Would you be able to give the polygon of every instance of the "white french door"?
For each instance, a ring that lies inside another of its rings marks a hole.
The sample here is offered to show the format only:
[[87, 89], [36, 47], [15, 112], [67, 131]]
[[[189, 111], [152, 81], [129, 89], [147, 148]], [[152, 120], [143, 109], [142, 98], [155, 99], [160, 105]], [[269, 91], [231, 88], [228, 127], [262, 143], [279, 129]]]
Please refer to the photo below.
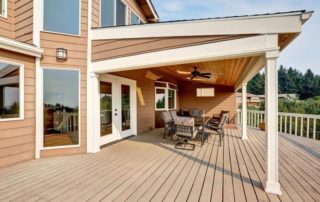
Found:
[[104, 75], [100, 77], [100, 146], [107, 144], [111, 142], [125, 138], [132, 135], [136, 135], [136, 85], [135, 81], [123, 78], [110, 75]]

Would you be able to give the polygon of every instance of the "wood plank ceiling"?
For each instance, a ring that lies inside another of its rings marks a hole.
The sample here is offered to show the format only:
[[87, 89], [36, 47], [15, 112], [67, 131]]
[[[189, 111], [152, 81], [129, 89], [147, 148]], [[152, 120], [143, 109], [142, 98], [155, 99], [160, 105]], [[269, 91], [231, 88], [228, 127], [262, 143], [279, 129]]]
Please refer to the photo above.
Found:
[[181, 72], [190, 72], [194, 70], [195, 66], [199, 72], [209, 72], [213, 75], [211, 79], [202, 79], [200, 80], [196, 79], [191, 82], [196, 82], [215, 85], [226, 86], [234, 87], [242, 74], [246, 68], [252, 57], [246, 57], [242, 58], [238, 58], [222, 60], [186, 64], [154, 68], [150, 69], [161, 74], [162, 73], [169, 75], [180, 81], [192, 81], [188, 79], [189, 75], [178, 73]]

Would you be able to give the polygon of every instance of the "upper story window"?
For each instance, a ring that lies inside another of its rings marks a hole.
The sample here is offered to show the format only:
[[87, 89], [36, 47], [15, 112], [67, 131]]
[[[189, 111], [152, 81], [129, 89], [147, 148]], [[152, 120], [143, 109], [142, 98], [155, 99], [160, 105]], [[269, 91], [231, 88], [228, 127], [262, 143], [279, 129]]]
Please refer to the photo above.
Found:
[[80, 7], [81, 3], [80, 0], [44, 0], [44, 22], [43, 27], [44, 31], [59, 33], [74, 35], [80, 35], [80, 29], [81, 25], [80, 20], [80, 13], [81, 8]]
[[141, 24], [141, 20], [140, 19], [134, 12], [131, 12], [131, 23], [132, 25]]
[[18, 65], [0, 61], [0, 121], [9, 120], [23, 119], [23, 105], [24, 107], [23, 98], [23, 70], [22, 65]]
[[101, 27], [115, 26], [119, 26], [126, 25], [127, 20], [126, 22], [127, 17], [126, 12], [127, 14], [127, 7], [125, 3], [121, 0], [101, 0], [101, 17], [100, 15], [101, 23], [100, 21]]
[[5, 17], [7, 17], [7, 0], [0, 0], [0, 16]]

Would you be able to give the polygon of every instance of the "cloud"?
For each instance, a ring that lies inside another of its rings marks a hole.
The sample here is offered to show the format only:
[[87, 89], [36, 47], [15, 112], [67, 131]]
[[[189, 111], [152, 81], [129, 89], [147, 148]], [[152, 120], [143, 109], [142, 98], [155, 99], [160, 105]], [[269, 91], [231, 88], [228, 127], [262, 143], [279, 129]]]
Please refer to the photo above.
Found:
[[279, 64], [286, 66], [291, 66], [299, 69], [304, 72], [307, 68], [311, 68], [316, 73], [320, 74], [320, 64], [318, 61], [320, 54], [320, 41], [319, 37], [320, 29], [320, 0], [271, 0], [266, 1], [256, 0], [175, 0], [153, 0], [154, 3], [159, 13], [161, 19], [165, 21], [170, 20], [189, 19], [215, 17], [256, 14], [278, 12], [297, 10], [314, 10], [315, 12], [312, 17], [303, 27], [303, 31], [301, 35], [280, 54]]

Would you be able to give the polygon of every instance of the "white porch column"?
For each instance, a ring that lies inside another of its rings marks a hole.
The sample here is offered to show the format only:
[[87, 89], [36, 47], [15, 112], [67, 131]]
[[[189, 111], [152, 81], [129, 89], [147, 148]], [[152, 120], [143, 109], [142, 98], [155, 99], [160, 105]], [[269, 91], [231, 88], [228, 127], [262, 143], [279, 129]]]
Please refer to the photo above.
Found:
[[247, 132], [247, 83], [242, 83], [242, 139], [244, 140], [248, 139]]
[[271, 51], [266, 53], [265, 81], [265, 97], [266, 115], [265, 119], [266, 125], [266, 177], [264, 187], [265, 185], [265, 191], [274, 194], [282, 195], [278, 178], [278, 82], [277, 63], [277, 59], [279, 55], [279, 51]]
[[100, 119], [100, 104], [99, 75], [94, 73], [90, 73], [88, 77], [88, 94], [87, 92], [88, 99], [88, 103], [87, 108], [88, 106], [87, 114], [88, 112], [87, 120], [88, 124], [87, 125], [88, 128], [87, 133], [87, 153], [95, 153], [100, 151]]

